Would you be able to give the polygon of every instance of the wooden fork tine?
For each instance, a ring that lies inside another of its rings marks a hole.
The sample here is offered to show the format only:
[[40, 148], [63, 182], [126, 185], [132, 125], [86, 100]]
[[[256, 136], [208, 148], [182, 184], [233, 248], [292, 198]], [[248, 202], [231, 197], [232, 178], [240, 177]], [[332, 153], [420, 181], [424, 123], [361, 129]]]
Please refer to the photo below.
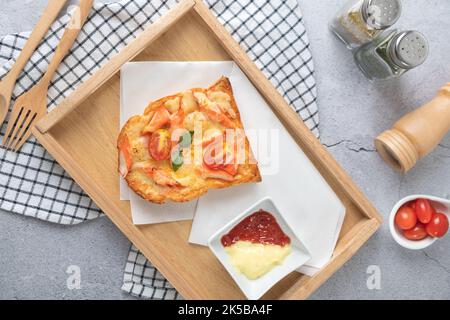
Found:
[[10, 133], [14, 126], [18, 114], [20, 113], [21, 109], [22, 108], [13, 108], [11, 114], [10, 118], [9, 118], [7, 127], [2, 142], [2, 144], [5, 148], [7, 143]]
[[[22, 137], [18, 141], [14, 146], [12, 146], [11, 150], [13, 150], [15, 152], [17, 152], [23, 145], [28, 139], [31, 135], [32, 134], [31, 127], [32, 124], [30, 124], [30, 129], [26, 131]], [[33, 123], [35, 122], [34, 120]]]
[[16, 135], [16, 139], [14, 143], [10, 145], [10, 149], [16, 152], [20, 149], [23, 144], [25, 143], [31, 134], [31, 130], [32, 126], [37, 119], [36, 120], [37, 115], [38, 114], [34, 112], [30, 112], [28, 116], [24, 122], [22, 127], [18, 133]]
[[10, 118], [8, 122], [8, 124], [4, 138], [2, 142], [2, 145], [7, 148], [15, 137], [15, 133], [18, 129], [18, 128], [23, 121], [25, 117], [27, 112], [26, 111], [23, 107], [16, 107], [18, 108], [13, 107], [13, 111]]
[[12, 150], [12, 146], [18, 138], [18, 133], [29, 117], [30, 111], [24, 108], [23, 107], [22, 113], [21, 111], [20, 115], [15, 123], [14, 128], [8, 141], [7, 142], [7, 149], [8, 149]]

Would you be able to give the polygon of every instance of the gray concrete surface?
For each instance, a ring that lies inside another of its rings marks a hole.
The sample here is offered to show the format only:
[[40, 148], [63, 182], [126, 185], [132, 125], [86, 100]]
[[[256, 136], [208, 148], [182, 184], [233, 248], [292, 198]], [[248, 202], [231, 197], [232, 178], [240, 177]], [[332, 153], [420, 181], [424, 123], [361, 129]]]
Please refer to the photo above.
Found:
[[[450, 3], [446, 0], [404, 0], [404, 13], [398, 24], [399, 28], [414, 28], [423, 32], [430, 40], [431, 54], [425, 65], [407, 74], [399, 81], [371, 84], [365, 80], [353, 64], [351, 56], [327, 29], [327, 23], [343, 0], [300, 0], [315, 60], [318, 85], [322, 141], [386, 218], [392, 207], [399, 198], [414, 193], [426, 193], [438, 195], [450, 194], [450, 137], [446, 137], [436, 151], [405, 176], [400, 176], [385, 165], [375, 152], [372, 141], [377, 134], [388, 128], [401, 115], [431, 98], [439, 87], [450, 79], [450, 68], [448, 64], [450, 17]], [[0, 212], [0, 299], [87, 299], [129, 299], [128, 295], [120, 292], [122, 273], [129, 245], [128, 241], [106, 217], [74, 227], [63, 227], [7, 213]], [[439, 241], [429, 249], [413, 252], [401, 248], [392, 240], [386, 222], [378, 233], [338, 272], [313, 294], [312, 299], [450, 299], [450, 235]], [[19, 1], [3, 0], [0, 12], [0, 35], [31, 29], [47, 0]], [[81, 290], [67, 290], [65, 269], [70, 265], [81, 266]], [[367, 268], [374, 265], [381, 269], [381, 290], [367, 289]]]

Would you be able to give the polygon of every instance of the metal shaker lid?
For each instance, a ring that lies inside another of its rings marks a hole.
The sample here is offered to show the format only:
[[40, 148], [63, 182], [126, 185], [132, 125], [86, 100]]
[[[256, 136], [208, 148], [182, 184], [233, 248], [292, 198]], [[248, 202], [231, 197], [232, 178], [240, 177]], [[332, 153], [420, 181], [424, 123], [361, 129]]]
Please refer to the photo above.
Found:
[[387, 28], [391, 26], [396, 23], [400, 16], [402, 11], [402, 6], [400, 0], [364, 0], [361, 10], [363, 18], [368, 25], [373, 28], [378, 30], [382, 30]]
[[429, 47], [428, 42], [424, 35], [417, 31], [403, 31], [396, 35], [391, 41], [389, 48], [389, 52], [393, 62], [397, 65], [402, 68], [409, 69], [416, 67], [424, 63], [428, 56], [429, 51]]

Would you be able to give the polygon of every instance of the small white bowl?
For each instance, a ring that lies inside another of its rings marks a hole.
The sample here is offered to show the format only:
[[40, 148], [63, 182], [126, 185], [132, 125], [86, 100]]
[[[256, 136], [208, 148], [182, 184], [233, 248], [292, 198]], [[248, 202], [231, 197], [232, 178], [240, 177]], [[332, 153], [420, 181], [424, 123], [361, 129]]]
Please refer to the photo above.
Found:
[[446, 214], [450, 219], [450, 201], [446, 199], [428, 195], [410, 195], [400, 200], [393, 208], [390, 214], [389, 221], [389, 226], [391, 234], [396, 242], [403, 247], [408, 249], [415, 250], [419, 250], [424, 249], [428, 247], [434, 243], [438, 238], [434, 238], [429, 236], [422, 240], [415, 241], [407, 239], [403, 236], [402, 232], [395, 224], [395, 216], [399, 208], [407, 202], [421, 198], [430, 200], [432, 205], [437, 211]]
[[[264, 198], [253, 205], [222, 228], [209, 238], [208, 243], [209, 247], [223, 265], [249, 300], [257, 300], [273, 286], [283, 278], [303, 265], [311, 258], [310, 253], [299, 239], [295, 235], [291, 228], [285, 220], [281, 213], [270, 198]], [[257, 279], [253, 280], [248, 279], [245, 275], [241, 274], [233, 267], [225, 250], [221, 242], [221, 237], [229, 232], [235, 226], [248, 216], [261, 209], [270, 213], [275, 217], [283, 232], [291, 239], [292, 252], [287, 256], [282, 264], [273, 268], [271, 271]]]

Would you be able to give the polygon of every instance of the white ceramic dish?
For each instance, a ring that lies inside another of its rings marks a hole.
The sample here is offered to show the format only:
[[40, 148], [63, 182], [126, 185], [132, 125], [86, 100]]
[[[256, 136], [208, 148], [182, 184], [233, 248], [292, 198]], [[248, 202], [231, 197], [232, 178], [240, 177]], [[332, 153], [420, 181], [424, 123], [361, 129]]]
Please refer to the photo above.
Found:
[[[291, 228], [285, 220], [280, 212], [271, 199], [267, 197], [259, 201], [239, 215], [209, 238], [208, 242], [208, 246], [224, 266], [249, 300], [254, 300], [258, 299], [273, 286], [283, 278], [305, 264], [311, 257], [310, 253], [300, 240], [295, 235]], [[255, 280], [250, 280], [245, 276], [236, 271], [230, 262], [227, 254], [221, 242], [221, 237], [227, 233], [235, 226], [245, 218], [260, 209], [270, 212], [276, 219], [284, 233], [290, 237], [291, 241], [292, 252], [287, 256], [282, 264], [273, 268], [270, 272]]]
[[445, 213], [450, 219], [450, 200], [433, 196], [427, 195], [410, 195], [400, 200], [393, 208], [390, 214], [389, 221], [389, 226], [391, 234], [396, 242], [400, 245], [408, 249], [415, 250], [420, 250], [428, 247], [435, 242], [439, 238], [428, 237], [422, 240], [417, 241], [413, 241], [406, 238], [402, 235], [401, 230], [396, 227], [394, 222], [395, 216], [399, 208], [404, 204], [412, 200], [420, 198], [428, 199], [435, 208], [439, 212]]

